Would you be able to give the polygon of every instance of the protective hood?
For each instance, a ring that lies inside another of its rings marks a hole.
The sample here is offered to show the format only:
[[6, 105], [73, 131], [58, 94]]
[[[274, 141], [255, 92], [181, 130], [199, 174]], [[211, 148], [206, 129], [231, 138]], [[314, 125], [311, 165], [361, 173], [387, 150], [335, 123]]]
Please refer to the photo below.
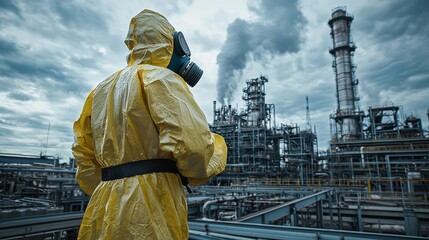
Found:
[[125, 41], [124, 41], [130, 51], [127, 57], [127, 65], [149, 64], [163, 67], [167, 67], [170, 61], [173, 51], [173, 34], [175, 30], [165, 17], [158, 13], [147, 9], [145, 9], [133, 18], [131, 20], [129, 27], [129, 31]]

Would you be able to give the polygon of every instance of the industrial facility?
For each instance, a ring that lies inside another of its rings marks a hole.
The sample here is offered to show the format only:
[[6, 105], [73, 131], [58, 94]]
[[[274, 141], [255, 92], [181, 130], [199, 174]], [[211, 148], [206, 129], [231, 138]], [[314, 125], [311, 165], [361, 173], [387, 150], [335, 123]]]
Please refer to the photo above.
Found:
[[[367, 181], [368, 190], [387, 191], [403, 191], [412, 192], [417, 191], [428, 192], [429, 188], [425, 179], [429, 179], [429, 142], [428, 133], [423, 130], [421, 118], [411, 115], [405, 116], [401, 106], [369, 106], [367, 113], [359, 109], [359, 98], [357, 93], [358, 81], [355, 76], [355, 66], [353, 62], [353, 54], [356, 48], [350, 37], [350, 25], [353, 19], [343, 8], [335, 9], [329, 22], [331, 29], [333, 48], [329, 51], [334, 58], [332, 66], [335, 74], [336, 85], [337, 107], [335, 113], [330, 116], [331, 122], [331, 133], [332, 137], [328, 153], [329, 171], [330, 179], [350, 179], [354, 181]], [[405, 179], [407, 184], [403, 186]]]
[[[394, 232], [412, 235], [427, 235], [428, 214], [424, 214], [429, 206], [427, 200], [429, 173], [429, 141], [428, 132], [423, 129], [422, 120], [414, 115], [405, 115], [401, 106], [371, 106], [366, 113], [360, 109], [358, 93], [358, 81], [355, 75], [356, 67], [353, 62], [353, 54], [356, 49], [350, 34], [353, 16], [347, 13], [345, 8], [341, 7], [333, 10], [328, 24], [331, 28], [332, 46], [329, 52], [333, 57], [332, 65], [336, 84], [337, 110], [330, 116], [331, 124], [331, 133], [330, 146], [325, 155], [318, 151], [317, 133], [312, 130], [309, 118], [308, 96], [306, 108], [307, 112], [305, 128], [301, 129], [298, 125], [287, 125], [275, 121], [275, 104], [265, 103], [267, 77], [263, 76], [245, 81], [247, 85], [243, 90], [244, 109], [240, 111], [226, 105], [218, 107], [214, 101], [213, 123], [210, 130], [225, 137], [228, 147], [228, 169], [214, 180], [213, 185], [242, 186], [298, 186], [300, 190], [316, 191], [314, 187], [334, 189], [336, 197], [329, 196], [329, 202], [324, 210], [329, 212], [329, 227], [361, 231]], [[314, 209], [304, 208], [310, 216], [301, 216], [300, 221], [291, 217], [272, 219], [276, 224], [280, 219], [293, 226], [308, 226], [317, 227], [324, 226], [324, 215], [315, 203]], [[341, 217], [351, 208], [357, 210], [357, 214], [346, 220]], [[396, 221], [392, 222], [386, 211], [397, 212]], [[361, 215], [363, 210], [368, 215], [371, 208], [377, 219]], [[291, 196], [278, 196], [273, 193], [270, 199], [287, 198]], [[316, 224], [308, 219], [317, 219]], [[300, 209], [297, 214], [305, 214]], [[377, 210], [383, 205], [382, 211]]]
[[224, 137], [228, 147], [228, 159], [227, 170], [219, 176], [214, 179], [216, 185], [249, 184], [253, 181], [258, 183], [263, 179], [279, 179], [283, 178], [294, 179], [298, 179], [302, 182], [306, 179], [313, 179], [317, 164], [316, 156], [317, 138], [310, 128], [302, 130], [297, 125], [293, 126], [282, 124], [276, 124], [275, 119], [275, 105], [266, 103], [265, 100], [265, 85], [268, 81], [267, 77], [262, 76], [245, 81], [247, 85], [243, 91], [243, 99], [247, 108], [240, 112], [229, 105], [224, 105], [217, 109], [216, 102], [214, 102], [213, 123], [210, 130], [217, 133]]
[[[328, 24], [331, 30], [332, 47], [329, 51], [333, 58], [332, 65], [336, 87], [332, 92], [336, 93], [337, 107], [329, 117], [330, 121], [331, 137], [328, 150], [319, 151], [317, 134], [310, 122], [309, 96], [306, 97], [306, 122], [304, 127], [276, 122], [276, 103], [267, 103], [265, 98], [268, 93], [264, 87], [270, 82], [265, 74], [245, 81], [242, 98], [245, 108], [239, 109], [213, 101], [213, 119], [210, 125], [211, 131], [222, 135], [227, 143], [228, 155], [226, 170], [209, 182], [206, 186], [194, 187], [194, 193], [187, 195], [190, 239], [426, 239], [429, 235], [429, 137], [419, 117], [405, 114], [402, 106], [370, 106], [365, 111], [360, 109], [358, 90], [359, 83], [355, 75], [356, 67], [352, 61], [356, 47], [351, 37], [351, 24], [354, 18], [343, 6], [332, 10]], [[84, 210], [89, 199], [79, 188], [74, 178], [75, 170], [73, 159], [62, 167], [56, 158], [45, 156], [30, 156], [3, 154], [0, 158], [0, 223], [0, 239], [75, 239]]]

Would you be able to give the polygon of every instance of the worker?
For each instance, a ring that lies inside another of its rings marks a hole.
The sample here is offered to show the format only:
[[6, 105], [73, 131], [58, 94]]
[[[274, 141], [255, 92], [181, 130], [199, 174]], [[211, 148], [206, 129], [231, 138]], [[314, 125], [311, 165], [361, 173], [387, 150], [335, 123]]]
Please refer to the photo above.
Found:
[[195, 62], [190, 61], [190, 51], [182, 33], [175, 30], [165, 17], [151, 10], [144, 10], [131, 20], [125, 43], [129, 50], [126, 67], [118, 71], [103, 81], [90, 93], [85, 102], [80, 118], [73, 124], [75, 139], [72, 149], [77, 165], [76, 179], [84, 192], [91, 196], [80, 227], [78, 239], [188, 239], [186, 191], [182, 184], [193, 186], [203, 184], [225, 169], [227, 149], [224, 139], [219, 135], [210, 132], [205, 115], [197, 104], [188, 86], [194, 86], [200, 79], [202, 71]]

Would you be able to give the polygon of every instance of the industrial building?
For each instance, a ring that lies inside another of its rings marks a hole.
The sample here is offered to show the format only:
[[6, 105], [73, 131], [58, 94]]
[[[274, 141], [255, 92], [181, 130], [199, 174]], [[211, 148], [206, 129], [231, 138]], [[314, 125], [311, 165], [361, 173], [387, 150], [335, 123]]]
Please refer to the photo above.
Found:
[[227, 143], [228, 151], [228, 162], [226, 171], [214, 179], [216, 185], [249, 184], [253, 181], [258, 183], [263, 179], [278, 179], [287, 178], [302, 182], [306, 179], [313, 179], [316, 168], [316, 160], [317, 138], [310, 128], [302, 130], [296, 125], [275, 124], [275, 105], [265, 103], [265, 83], [269, 82], [265, 75], [246, 81], [246, 86], [243, 91], [243, 99], [245, 103], [246, 109], [240, 111], [228, 105], [222, 105], [218, 109], [214, 101], [213, 123], [210, 127], [211, 131], [222, 135]]
[[331, 29], [333, 48], [329, 51], [334, 58], [332, 66], [335, 74], [336, 85], [337, 107], [335, 113], [330, 116], [331, 122], [331, 133], [332, 137], [328, 154], [330, 179], [346, 179], [356, 182], [367, 182], [368, 190], [387, 191], [402, 191], [412, 192], [417, 191], [428, 192], [429, 188], [427, 182], [429, 178], [429, 139], [426, 131], [424, 133], [421, 119], [411, 115], [405, 117], [401, 106], [371, 106], [366, 113], [359, 108], [359, 98], [357, 93], [358, 81], [355, 76], [355, 66], [353, 62], [353, 54], [356, 48], [350, 37], [350, 27], [353, 17], [341, 7], [333, 11], [332, 17], [328, 22]]
[[[270, 83], [268, 77], [263, 75], [247, 80], [243, 92], [244, 110], [213, 102], [213, 118], [210, 129], [224, 137], [228, 147], [228, 161], [226, 170], [207, 185], [193, 188], [194, 193], [187, 196], [189, 215], [190, 239], [426, 239], [429, 235], [429, 204], [428, 200], [429, 162], [429, 136], [418, 116], [405, 115], [401, 106], [369, 106], [366, 112], [360, 109], [353, 53], [357, 50], [350, 33], [353, 18], [344, 7], [333, 9], [328, 24], [331, 30], [332, 46], [329, 52], [333, 57], [334, 78], [336, 83], [337, 109], [329, 116], [331, 133], [330, 145], [326, 152], [319, 152], [317, 133], [312, 129], [310, 121], [309, 98], [306, 98], [306, 122], [304, 127], [276, 122], [276, 108], [274, 103], [267, 103], [265, 85]], [[28, 156], [0, 155], [1, 210], [0, 220], [11, 219], [0, 223], [0, 238], [9, 239], [21, 238], [36, 239], [69, 239], [75, 237], [88, 197], [79, 190], [74, 178], [74, 162], [60, 167], [57, 159], [44, 156]], [[44, 215], [49, 212], [62, 213], [57, 215]], [[46, 210], [31, 211], [35, 207]]]
[[57, 213], [77, 211], [81, 211], [86, 207], [89, 197], [85, 195], [76, 182], [75, 177], [76, 170], [73, 168], [73, 164], [59, 164], [59, 157], [48, 156], [42, 155], [36, 156], [17, 154], [0, 154], [0, 220], [5, 219], [52, 213]]

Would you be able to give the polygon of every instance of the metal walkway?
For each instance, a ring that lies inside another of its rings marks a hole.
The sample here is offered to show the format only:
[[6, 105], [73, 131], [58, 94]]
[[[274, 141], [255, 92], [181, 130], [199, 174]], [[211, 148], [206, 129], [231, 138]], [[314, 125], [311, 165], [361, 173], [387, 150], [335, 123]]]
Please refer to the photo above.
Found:
[[291, 240], [305, 240], [309, 239], [320, 240], [395, 240], [420, 239], [426, 239], [428, 238], [397, 235], [372, 233], [349, 231], [326, 229], [321, 229], [297, 227], [279, 226], [275, 225], [229, 222], [216, 222], [194, 220], [189, 222], [190, 233], [189, 235], [190, 239], [200, 240], [207, 239], [227, 239], [242, 240], [259, 239], [282, 240], [286, 239]]
[[[299, 240], [313, 239], [336, 240], [386, 240], [419, 239], [428, 239], [421, 237], [413, 237], [409, 236], [371, 233], [346, 231], [327, 229], [320, 229], [259, 224], [228, 222], [193, 220], [189, 222], [190, 231], [189, 238], [197, 240], [202, 239], [234, 239], [238, 240], [253, 239], [269, 239], [278, 240], [282, 239]], [[7, 239], [18, 238], [41, 235], [48, 233], [54, 233], [70, 229], [77, 229], [80, 225], [83, 213], [72, 213], [32, 217], [0, 222], [0, 239]]]

